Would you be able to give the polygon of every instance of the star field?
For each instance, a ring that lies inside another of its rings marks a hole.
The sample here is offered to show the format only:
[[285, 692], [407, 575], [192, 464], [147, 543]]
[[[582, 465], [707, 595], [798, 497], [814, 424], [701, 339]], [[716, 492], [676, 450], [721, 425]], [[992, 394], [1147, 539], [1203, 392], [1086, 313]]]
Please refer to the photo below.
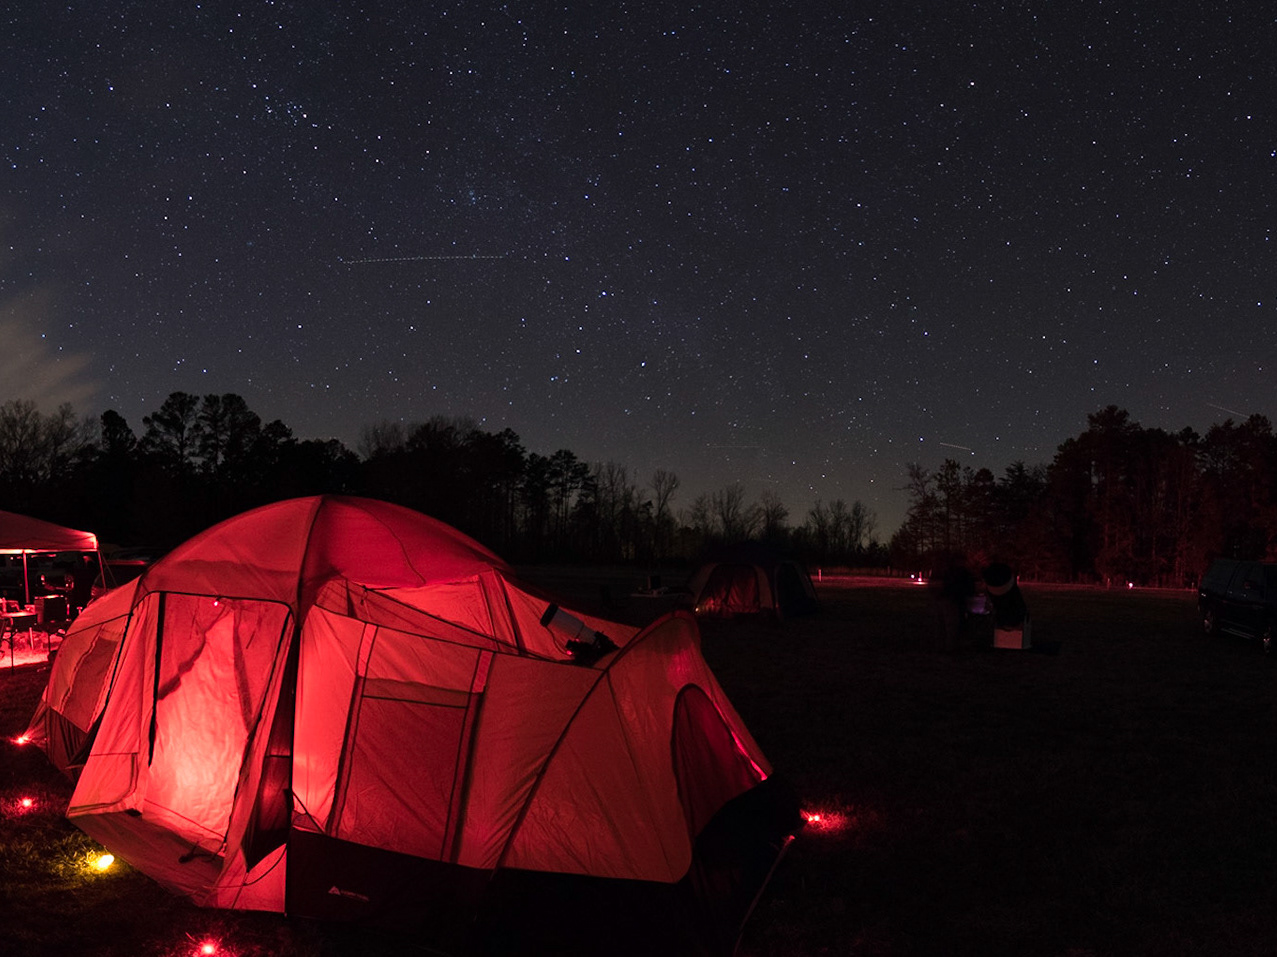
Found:
[[488, 429], [514, 428], [530, 450], [626, 464], [642, 482], [664, 467], [683, 479], [676, 507], [733, 481], [778, 492], [797, 522], [816, 498], [865, 501], [888, 536], [902, 517], [905, 464], [954, 457], [974, 467], [1043, 462], [1099, 408], [1116, 403], [1145, 426], [1204, 428], [1232, 413], [1274, 415], [1277, 281], [1273, 244], [1277, 125], [1272, 108], [1277, 14], [1268, 3], [1025, 2], [810, 4], [754, 10], [724, 3], [500, 4], [116, 3], [27, 8], [6, 15], [0, 138], [0, 399], [70, 400], [86, 415], [115, 407], [136, 429], [170, 392], [239, 392], [264, 419], [281, 418], [300, 437], [337, 437], [356, 447], [361, 427], [385, 420], [469, 415]]

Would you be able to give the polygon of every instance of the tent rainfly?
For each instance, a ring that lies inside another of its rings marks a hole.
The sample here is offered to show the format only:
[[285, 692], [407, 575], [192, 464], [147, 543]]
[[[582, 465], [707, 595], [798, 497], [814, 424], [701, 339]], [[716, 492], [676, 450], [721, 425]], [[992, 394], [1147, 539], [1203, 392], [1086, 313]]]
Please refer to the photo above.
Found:
[[28, 564], [30, 555], [45, 552], [92, 552], [97, 560], [100, 572], [102, 568], [97, 538], [94, 534], [63, 527], [46, 521], [15, 513], [0, 510], [0, 554], [21, 555], [23, 562], [23, 604], [30, 604], [32, 600], [32, 591]]
[[561, 609], [516, 580], [509, 567], [477, 543], [433, 519], [385, 502], [323, 495], [273, 504], [226, 521], [180, 546], [132, 582], [89, 605], [67, 635], [28, 734], [77, 782], [67, 815], [79, 828], [161, 884], [203, 905], [411, 927], [437, 947], [478, 953], [730, 953], [749, 912], [801, 818], [702, 658], [694, 617], [678, 611], [641, 630]]

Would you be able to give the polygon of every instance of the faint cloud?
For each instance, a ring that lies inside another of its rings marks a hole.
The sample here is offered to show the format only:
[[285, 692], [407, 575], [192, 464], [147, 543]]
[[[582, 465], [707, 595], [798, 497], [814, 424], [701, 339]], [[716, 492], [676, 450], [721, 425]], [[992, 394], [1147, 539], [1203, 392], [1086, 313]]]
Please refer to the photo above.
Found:
[[88, 354], [71, 352], [58, 348], [41, 334], [41, 327], [53, 311], [54, 296], [46, 290], [37, 290], [0, 302], [0, 403], [16, 399], [33, 401], [42, 411], [51, 411], [63, 403], [71, 403], [80, 415], [91, 412], [87, 407], [100, 392], [99, 385], [90, 375], [91, 358]]

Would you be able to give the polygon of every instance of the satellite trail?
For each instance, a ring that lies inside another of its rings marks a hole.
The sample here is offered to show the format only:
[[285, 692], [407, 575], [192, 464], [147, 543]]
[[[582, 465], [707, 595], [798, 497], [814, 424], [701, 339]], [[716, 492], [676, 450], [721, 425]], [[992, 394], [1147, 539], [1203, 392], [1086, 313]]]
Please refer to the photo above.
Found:
[[970, 452], [974, 454], [973, 450], [971, 448], [959, 445], [943, 442], [937, 442], [938, 445], [948, 448], [957, 449]]
[[1205, 403], [1208, 407], [1234, 415], [1242, 418], [1246, 418], [1246, 414], [1214, 403], [1207, 402]]
[[338, 263], [348, 265], [403, 262], [473, 260], [495, 260], [507, 258], [505, 253], [497, 255], [434, 255], [349, 259], [338, 257]]

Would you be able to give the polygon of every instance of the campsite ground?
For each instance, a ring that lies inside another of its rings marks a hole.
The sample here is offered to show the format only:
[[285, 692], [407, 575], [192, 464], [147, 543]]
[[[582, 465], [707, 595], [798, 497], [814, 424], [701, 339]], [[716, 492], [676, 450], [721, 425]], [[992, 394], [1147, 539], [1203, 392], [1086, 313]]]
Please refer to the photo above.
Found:
[[[1038, 642], [1059, 643], [1055, 654], [967, 649], [953, 655], [928, 649], [933, 612], [926, 588], [827, 578], [819, 587], [824, 613], [778, 625], [749, 620], [705, 624], [704, 652], [762, 748], [822, 820], [802, 833], [781, 863], [743, 935], [741, 955], [1014, 954], [1018, 955], [1267, 954], [1277, 949], [1277, 770], [1271, 757], [1277, 721], [1277, 664], [1243, 642], [1204, 639], [1197, 630], [1192, 593], [1025, 587]], [[122, 864], [101, 875], [83, 866], [93, 845], [60, 817], [69, 790], [38, 754], [11, 744], [39, 699], [42, 671], [0, 671], [0, 912], [7, 954], [191, 955], [205, 937], [216, 937], [230, 956], [425, 952], [410, 940], [255, 914], [218, 913], [189, 908]], [[540, 570], [541, 584], [572, 602], [637, 623], [663, 610], [662, 600], [631, 597], [629, 575]]]

